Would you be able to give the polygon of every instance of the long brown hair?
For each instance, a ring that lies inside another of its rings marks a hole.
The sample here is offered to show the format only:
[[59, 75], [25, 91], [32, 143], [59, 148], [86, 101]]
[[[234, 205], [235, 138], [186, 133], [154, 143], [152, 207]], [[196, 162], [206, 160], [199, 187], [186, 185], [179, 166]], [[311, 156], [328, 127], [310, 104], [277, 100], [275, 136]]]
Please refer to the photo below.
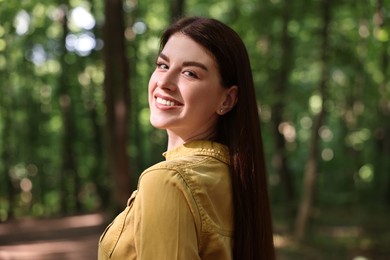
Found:
[[228, 113], [220, 117], [218, 125], [218, 131], [216, 140], [228, 146], [230, 151], [232, 184], [234, 209], [233, 259], [259, 259], [270, 260], [275, 259], [272, 231], [272, 223], [267, 189], [265, 163], [260, 125], [252, 73], [249, 58], [244, 44], [236, 32], [224, 24], [214, 19], [198, 17], [181, 18], [167, 28], [161, 38], [161, 50], [173, 34], [179, 32], [189, 37], [209, 51], [215, 59], [219, 69], [222, 85], [227, 88], [234, 85], [238, 86], [238, 100], [236, 106]]

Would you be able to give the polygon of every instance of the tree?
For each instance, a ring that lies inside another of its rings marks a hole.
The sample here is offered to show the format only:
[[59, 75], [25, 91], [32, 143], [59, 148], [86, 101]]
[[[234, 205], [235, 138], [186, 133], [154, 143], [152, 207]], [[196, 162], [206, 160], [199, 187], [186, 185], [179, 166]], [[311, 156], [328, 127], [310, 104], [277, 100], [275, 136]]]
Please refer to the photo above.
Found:
[[61, 75], [58, 79], [58, 92], [59, 104], [62, 114], [63, 127], [62, 146], [62, 163], [60, 173], [60, 182], [59, 182], [61, 193], [61, 210], [63, 214], [67, 214], [73, 206], [72, 203], [74, 201], [76, 213], [82, 209], [78, 197], [80, 190], [79, 178], [77, 169], [76, 152], [74, 145], [76, 136], [75, 121], [73, 98], [71, 91], [72, 87], [70, 86], [68, 78], [69, 72], [69, 67], [64, 60], [67, 52], [65, 47], [66, 43], [66, 38], [69, 31], [68, 28], [68, 4], [61, 5], [62, 19], [61, 19], [63, 34], [61, 45], [62, 51], [60, 57], [60, 62], [62, 69]]
[[307, 223], [309, 218], [314, 196], [314, 192], [316, 177], [318, 169], [319, 145], [320, 141], [318, 133], [326, 117], [326, 108], [325, 104], [328, 97], [329, 64], [328, 54], [329, 50], [329, 27], [331, 20], [331, 14], [332, 2], [329, 0], [323, 0], [322, 3], [323, 8], [322, 19], [323, 26], [321, 33], [322, 42], [321, 49], [321, 76], [318, 91], [321, 97], [321, 110], [315, 117], [310, 140], [308, 160], [306, 162], [305, 167], [303, 188], [303, 192], [296, 219], [295, 230], [295, 235], [298, 240], [302, 239], [305, 233]]
[[381, 192], [384, 199], [390, 205], [390, 177], [383, 178], [388, 175], [390, 168], [390, 164], [388, 159], [390, 155], [390, 125], [389, 121], [390, 117], [390, 109], [389, 105], [390, 99], [388, 92], [390, 75], [389, 68], [389, 55], [388, 51], [389, 41], [388, 37], [382, 35], [386, 32], [385, 23], [385, 9], [383, 0], [376, 0], [376, 9], [374, 17], [375, 26], [374, 29], [374, 33], [378, 41], [380, 47], [378, 60], [379, 62], [378, 66], [382, 76], [378, 88], [378, 92], [380, 99], [378, 106], [378, 114], [379, 124], [375, 130], [378, 148], [376, 149], [377, 153], [377, 158], [379, 158], [379, 167], [377, 176], [375, 176], [377, 186], [383, 184], [383, 190], [386, 192]]
[[114, 187], [114, 198], [117, 205], [124, 206], [131, 193], [130, 186], [129, 160], [127, 152], [128, 139], [127, 138], [128, 131], [129, 113], [129, 67], [126, 53], [124, 33], [125, 32], [123, 8], [121, 0], [105, 0], [105, 24], [103, 29], [105, 73], [104, 85], [106, 112], [106, 129], [109, 169], [109, 173], [113, 177]]
[[289, 82], [289, 76], [292, 69], [293, 43], [288, 31], [288, 25], [290, 21], [291, 11], [292, 6], [291, 1], [285, 0], [282, 13], [282, 28], [280, 40], [280, 50], [281, 54], [280, 61], [280, 66], [279, 70], [276, 74], [274, 92], [275, 101], [272, 105], [272, 125], [275, 138], [275, 150], [274, 157], [276, 158], [275, 167], [275, 171], [279, 174], [285, 193], [285, 198], [291, 209], [292, 203], [294, 201], [295, 193], [291, 173], [288, 163], [288, 157], [286, 153], [286, 141], [284, 136], [282, 127], [284, 122], [283, 115], [286, 101], [285, 99]]
[[171, 1], [170, 2], [170, 21], [172, 22], [177, 19], [183, 16], [185, 7], [185, 1], [183, 0], [173, 0]]

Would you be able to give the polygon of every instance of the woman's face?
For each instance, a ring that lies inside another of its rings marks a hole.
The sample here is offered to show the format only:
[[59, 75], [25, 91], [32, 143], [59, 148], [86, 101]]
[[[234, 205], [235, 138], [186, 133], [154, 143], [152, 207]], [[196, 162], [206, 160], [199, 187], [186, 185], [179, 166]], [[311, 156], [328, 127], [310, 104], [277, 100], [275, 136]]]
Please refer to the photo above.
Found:
[[150, 78], [149, 87], [149, 103], [151, 115], [150, 118], [151, 124], [155, 127], [168, 130], [186, 140], [201, 138], [214, 133], [218, 117], [226, 95], [226, 90], [221, 86], [219, 72], [216, 64], [213, 58], [205, 49], [190, 38], [180, 33], [176, 33], [170, 37], [164, 48], [158, 57], [155, 70]]

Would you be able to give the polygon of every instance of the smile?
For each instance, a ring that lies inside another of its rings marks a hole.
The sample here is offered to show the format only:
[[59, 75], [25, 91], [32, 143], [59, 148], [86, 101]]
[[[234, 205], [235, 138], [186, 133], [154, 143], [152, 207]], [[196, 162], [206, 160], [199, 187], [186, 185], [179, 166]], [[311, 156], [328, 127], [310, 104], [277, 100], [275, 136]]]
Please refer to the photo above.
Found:
[[165, 106], [175, 106], [176, 104], [175, 102], [163, 99], [164, 98], [157, 97], [156, 100], [157, 103]]

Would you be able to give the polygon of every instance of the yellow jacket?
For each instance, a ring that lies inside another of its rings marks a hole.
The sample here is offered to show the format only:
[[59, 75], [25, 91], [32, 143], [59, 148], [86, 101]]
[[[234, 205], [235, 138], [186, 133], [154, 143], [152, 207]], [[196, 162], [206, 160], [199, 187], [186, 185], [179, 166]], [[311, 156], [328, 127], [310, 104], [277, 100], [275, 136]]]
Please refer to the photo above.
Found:
[[98, 260], [109, 259], [171, 260], [179, 259], [188, 260], [197, 259], [208, 260], [231, 259], [233, 217], [232, 196], [229, 169], [229, 152], [227, 147], [215, 142], [203, 141], [193, 141], [165, 153], [166, 160], [151, 167], [144, 171], [139, 179], [138, 188], [132, 195], [128, 201], [126, 209], [116, 217], [114, 221], [108, 226], [100, 238], [98, 256]]

